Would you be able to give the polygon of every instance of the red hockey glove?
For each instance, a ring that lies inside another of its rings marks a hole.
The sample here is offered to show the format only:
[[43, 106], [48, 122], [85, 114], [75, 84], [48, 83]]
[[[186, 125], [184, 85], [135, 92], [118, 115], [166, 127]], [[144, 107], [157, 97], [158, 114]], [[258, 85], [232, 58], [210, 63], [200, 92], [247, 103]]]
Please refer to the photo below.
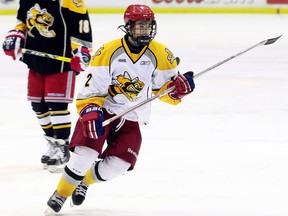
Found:
[[70, 63], [71, 69], [78, 72], [84, 71], [89, 65], [91, 58], [91, 56], [88, 48], [83, 46], [80, 47], [72, 51], [73, 56]]
[[93, 104], [94, 105], [89, 105], [82, 110], [80, 114], [81, 118], [80, 120], [81, 120], [83, 127], [83, 133], [85, 137], [89, 137], [91, 139], [97, 139], [104, 134], [104, 128], [102, 125], [104, 118], [102, 109], [98, 106]]
[[25, 40], [26, 38], [24, 32], [20, 31], [22, 30], [12, 29], [14, 30], [11, 30], [7, 33], [4, 41], [2, 47], [6, 55], [10, 56], [14, 59], [13, 60], [19, 59], [22, 55], [21, 50], [24, 46]]
[[168, 87], [169, 88], [173, 86], [175, 86], [175, 89], [169, 93], [168, 94], [172, 99], [177, 100], [182, 98], [190, 93], [194, 90], [195, 86], [193, 78], [193, 72], [189, 71], [184, 74], [179, 74], [174, 81], [169, 84]]

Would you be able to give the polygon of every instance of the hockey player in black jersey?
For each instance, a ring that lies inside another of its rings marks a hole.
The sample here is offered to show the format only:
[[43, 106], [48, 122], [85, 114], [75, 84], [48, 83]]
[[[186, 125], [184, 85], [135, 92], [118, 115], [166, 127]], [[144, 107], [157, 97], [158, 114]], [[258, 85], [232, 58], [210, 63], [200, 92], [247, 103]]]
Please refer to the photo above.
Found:
[[[17, 22], [15, 27], [7, 33], [6, 37], [3, 43], [3, 49], [6, 55], [11, 56], [14, 60], [19, 59], [25, 63], [28, 67], [28, 88], [27, 98], [31, 102], [32, 108], [35, 113], [44, 132], [44, 137], [47, 141], [48, 149], [41, 159], [44, 169], [48, 169], [51, 172], [60, 172], [71, 156], [67, 147], [69, 140], [71, 125], [70, 113], [67, 105], [73, 101], [76, 76], [77, 73], [84, 70], [90, 61], [90, 52], [92, 49], [92, 34], [89, 16], [84, 0], [20, 0], [17, 15]], [[56, 55], [71, 58], [71, 62], [66, 62], [59, 60], [42, 57], [22, 52], [23, 48]]]

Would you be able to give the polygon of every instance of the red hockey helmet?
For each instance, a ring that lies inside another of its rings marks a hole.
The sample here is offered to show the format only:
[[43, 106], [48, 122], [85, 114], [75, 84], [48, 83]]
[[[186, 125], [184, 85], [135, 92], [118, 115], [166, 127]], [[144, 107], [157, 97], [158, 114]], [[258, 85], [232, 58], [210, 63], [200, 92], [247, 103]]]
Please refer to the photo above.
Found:
[[135, 4], [133, 5], [129, 5], [124, 14], [124, 20], [125, 24], [129, 21], [136, 21], [144, 19], [149, 19], [153, 20], [155, 19], [153, 11], [148, 7], [149, 6], [139, 4]]
[[[139, 4], [134, 4], [128, 6], [124, 14], [124, 21], [125, 25], [121, 26], [120, 25], [120, 29], [126, 33], [132, 40], [135, 44], [142, 46], [149, 44], [151, 40], [153, 40], [156, 35], [157, 31], [157, 27], [155, 17], [153, 12], [148, 6]], [[135, 34], [136, 29], [136, 22], [138, 21], [142, 21], [147, 22], [148, 34], [139, 36], [140, 35]]]

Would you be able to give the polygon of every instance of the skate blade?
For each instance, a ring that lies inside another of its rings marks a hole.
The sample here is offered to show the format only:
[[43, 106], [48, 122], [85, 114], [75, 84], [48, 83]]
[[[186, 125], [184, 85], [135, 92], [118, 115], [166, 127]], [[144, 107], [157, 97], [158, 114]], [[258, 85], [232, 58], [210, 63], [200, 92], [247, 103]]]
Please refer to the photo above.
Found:
[[70, 200], [70, 206], [72, 209], [75, 205], [72, 200], [72, 197]]
[[47, 164], [43, 164], [43, 167], [41, 167], [45, 170], [49, 169], [48, 168]]
[[47, 216], [55, 216], [56, 214], [56, 213], [52, 208], [48, 206], [44, 212], [44, 215]]

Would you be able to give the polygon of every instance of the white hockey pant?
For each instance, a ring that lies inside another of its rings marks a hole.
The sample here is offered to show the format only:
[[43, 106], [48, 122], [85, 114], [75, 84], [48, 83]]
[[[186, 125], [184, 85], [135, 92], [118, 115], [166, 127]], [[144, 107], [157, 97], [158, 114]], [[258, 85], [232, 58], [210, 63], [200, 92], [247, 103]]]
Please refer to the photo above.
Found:
[[[98, 162], [97, 161], [97, 165], [95, 169], [95, 162], [98, 158], [99, 154], [98, 152], [90, 148], [83, 146], [76, 146], [74, 150], [71, 154], [70, 160], [67, 164], [68, 168], [77, 175], [81, 176], [85, 176], [86, 172], [92, 167], [93, 172], [92, 172], [95, 182], [99, 182], [113, 179], [118, 177], [124, 175], [131, 165], [130, 163], [123, 160], [115, 156], [109, 156]], [[101, 179], [97, 178], [98, 175]]]

